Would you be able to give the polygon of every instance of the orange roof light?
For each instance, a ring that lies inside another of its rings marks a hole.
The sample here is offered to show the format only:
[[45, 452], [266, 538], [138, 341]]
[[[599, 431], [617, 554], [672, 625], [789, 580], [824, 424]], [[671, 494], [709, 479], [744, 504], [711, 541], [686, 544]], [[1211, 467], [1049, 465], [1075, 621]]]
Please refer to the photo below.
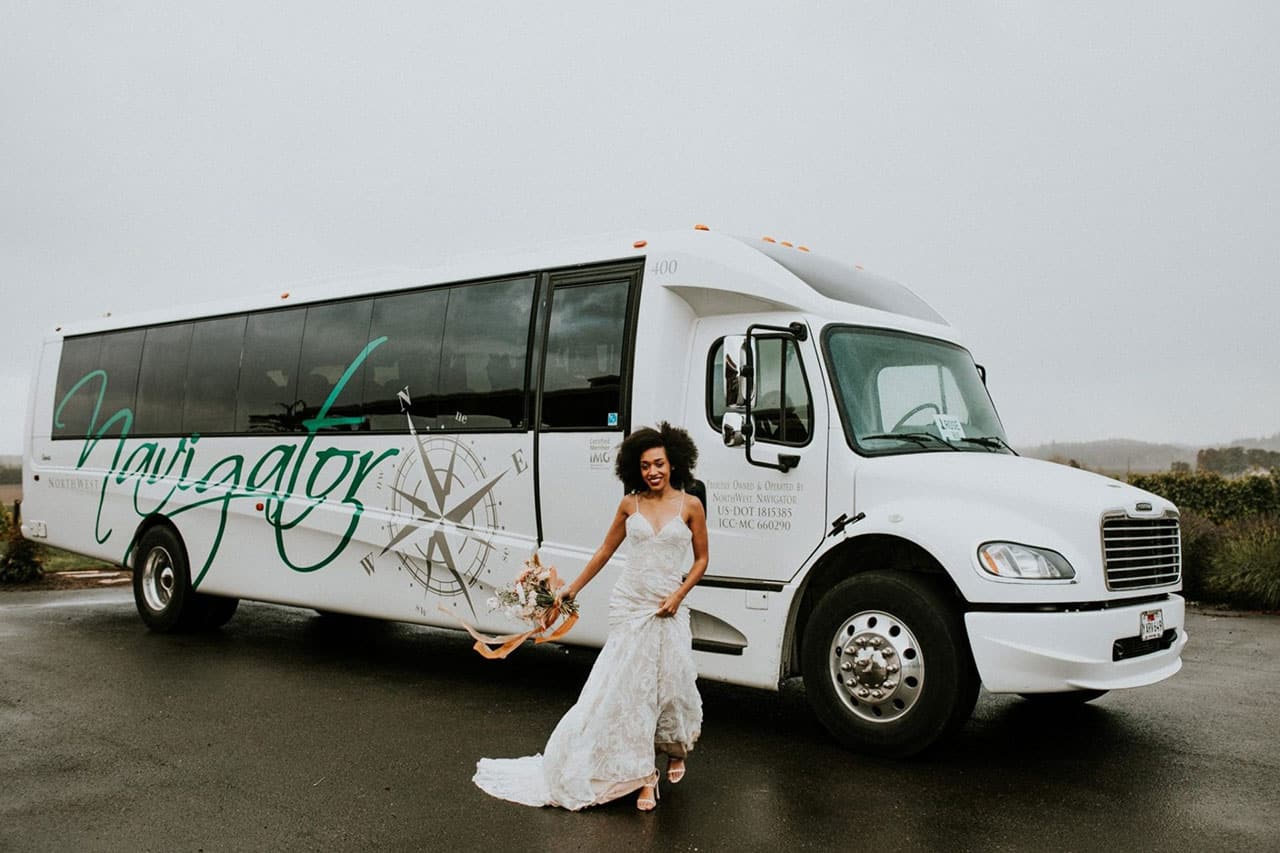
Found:
[[781, 245], [787, 247], [793, 247], [792, 243], [787, 241], [783, 241], [782, 240]]
[[778, 242], [773, 238], [769, 236], [765, 236], [761, 238], [764, 242], [773, 243]]
[[646, 240], [640, 239], [642, 240], [637, 240], [633, 243], [633, 247], [637, 249], [644, 248], [647, 244]]
[[290, 294], [288, 291], [282, 293], [280, 297], [281, 299], [285, 299], [289, 298]]
[[810, 251], [808, 247], [803, 245], [800, 245], [796, 247], [799, 251], [805, 252], [809, 252]]
[[694, 230], [703, 231], [710, 231], [709, 227], [704, 224], [695, 224]]

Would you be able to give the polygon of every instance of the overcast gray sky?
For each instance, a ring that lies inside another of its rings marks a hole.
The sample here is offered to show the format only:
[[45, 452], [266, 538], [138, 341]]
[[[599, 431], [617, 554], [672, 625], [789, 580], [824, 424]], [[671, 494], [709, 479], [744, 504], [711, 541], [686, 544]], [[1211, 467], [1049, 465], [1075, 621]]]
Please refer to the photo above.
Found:
[[705, 222], [716, 230], [797, 240], [908, 284], [964, 332], [975, 357], [989, 367], [992, 392], [1014, 444], [1116, 437], [1206, 444], [1280, 431], [1280, 50], [1280, 5], [1272, 3], [611, 3], [69, 3], [0, 1], [0, 395], [0, 452], [19, 452], [29, 375], [40, 334], [63, 321], [260, 291], [310, 277], [394, 265], [427, 266], [450, 255], [619, 229], [654, 230]]

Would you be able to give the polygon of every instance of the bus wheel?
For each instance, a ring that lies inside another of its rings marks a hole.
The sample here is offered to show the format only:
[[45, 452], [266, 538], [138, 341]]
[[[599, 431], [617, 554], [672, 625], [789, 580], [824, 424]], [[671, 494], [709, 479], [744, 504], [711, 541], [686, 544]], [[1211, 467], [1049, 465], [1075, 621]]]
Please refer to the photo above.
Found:
[[133, 588], [136, 607], [144, 623], [153, 631], [170, 632], [184, 630], [199, 626], [205, 614], [205, 602], [191, 588], [184, 546], [175, 533], [167, 527], [157, 526], [146, 532], [136, 548], [133, 571]]
[[979, 685], [959, 611], [928, 577], [877, 571], [854, 576], [836, 585], [820, 599], [805, 628], [802, 665], [807, 697], [819, 721], [845, 746], [863, 752], [900, 758], [918, 753], [963, 724], [974, 708]]

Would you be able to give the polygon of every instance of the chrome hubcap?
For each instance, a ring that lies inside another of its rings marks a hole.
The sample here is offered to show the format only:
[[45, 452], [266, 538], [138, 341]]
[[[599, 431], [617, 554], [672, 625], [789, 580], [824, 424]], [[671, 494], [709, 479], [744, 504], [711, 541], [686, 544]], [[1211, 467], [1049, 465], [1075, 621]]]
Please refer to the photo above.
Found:
[[890, 722], [898, 719], [910, 711], [918, 701], [924, 678], [924, 663], [917, 640], [906, 624], [890, 614], [880, 611], [863, 611], [846, 620], [835, 633], [829, 651], [829, 670], [836, 692], [851, 713], [869, 722]]
[[144, 561], [141, 587], [147, 606], [154, 611], [163, 611], [168, 605], [172, 597], [176, 581], [176, 576], [170, 554], [162, 547], [154, 547], [147, 555]]

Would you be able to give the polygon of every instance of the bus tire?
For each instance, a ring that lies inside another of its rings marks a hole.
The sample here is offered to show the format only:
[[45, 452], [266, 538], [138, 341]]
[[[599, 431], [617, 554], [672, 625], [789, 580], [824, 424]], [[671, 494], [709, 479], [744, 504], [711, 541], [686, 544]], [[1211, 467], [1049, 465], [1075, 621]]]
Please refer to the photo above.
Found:
[[184, 546], [175, 532], [166, 526], [154, 526], [144, 534], [136, 547], [133, 570], [133, 589], [136, 607], [143, 621], [149, 629], [162, 633], [185, 631], [201, 626], [207, 611], [207, 601], [192, 589]]
[[928, 576], [875, 570], [844, 580], [823, 595], [810, 616], [804, 635], [802, 667], [808, 700], [819, 720], [842, 745], [861, 752], [892, 757], [905, 757], [919, 753], [963, 725], [973, 710], [980, 685], [959, 610]]

